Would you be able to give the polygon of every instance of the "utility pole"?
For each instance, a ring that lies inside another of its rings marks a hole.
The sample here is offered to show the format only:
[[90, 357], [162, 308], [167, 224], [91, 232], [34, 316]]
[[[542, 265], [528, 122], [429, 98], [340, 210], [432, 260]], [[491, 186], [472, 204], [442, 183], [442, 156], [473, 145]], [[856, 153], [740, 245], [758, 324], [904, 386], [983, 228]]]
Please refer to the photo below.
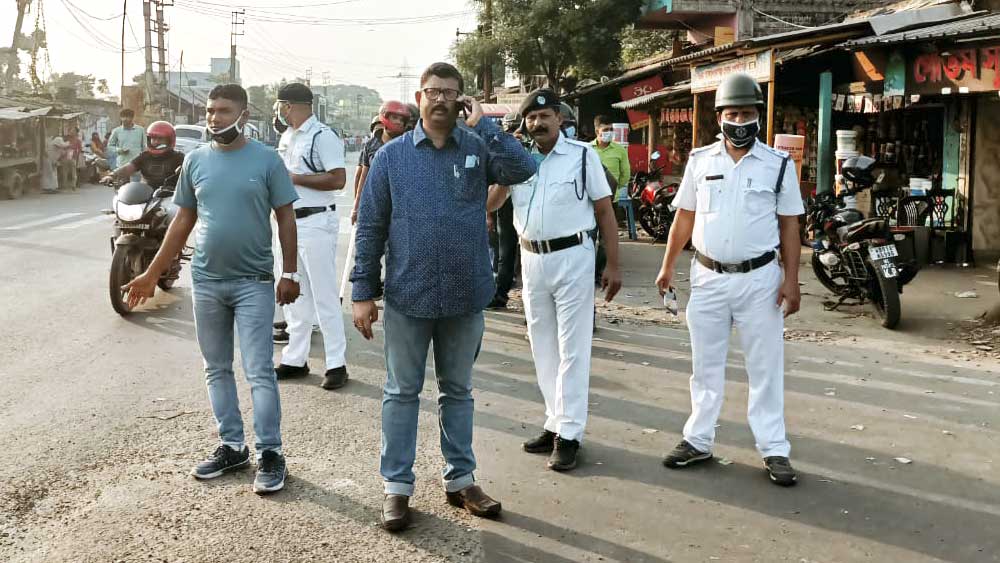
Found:
[[172, 0], [153, 0], [155, 4], [156, 17], [155, 22], [155, 30], [157, 34], [157, 48], [158, 56], [157, 60], [159, 80], [159, 85], [166, 99], [167, 77], [166, 49], [165, 34], [169, 29], [164, 20], [164, 7], [168, 7], [173, 5]]
[[143, 0], [144, 37], [145, 41], [144, 47], [145, 57], [144, 87], [147, 101], [151, 99], [152, 88], [154, 80], [153, 75], [152, 38], [152, 0]]
[[306, 69], [305, 76], [305, 84], [311, 88], [312, 68], [313, 67], [310, 67]]
[[128, 0], [123, 0], [122, 28], [121, 37], [121, 80], [119, 94], [120, 101], [124, 100], [123, 90], [125, 79], [125, 29], [127, 21], [127, 12]]
[[[486, 56], [484, 63], [483, 76], [483, 94], [485, 103], [491, 103], [493, 96], [493, 59], [492, 52]], [[492, 0], [485, 0], [483, 17], [484, 19], [483, 26], [484, 34], [489, 41], [493, 36], [493, 17]]]
[[736, 34], [736, 40], [740, 41], [750, 39], [754, 36], [754, 23], [753, 0], [738, 0], [737, 5], [737, 14], [736, 23], [737, 27]]
[[328, 98], [328, 88], [330, 80], [331, 73], [328, 71], [323, 71], [322, 74], [323, 96]]
[[3, 82], [4, 89], [9, 92], [11, 83], [19, 67], [18, 51], [19, 47], [22, 26], [25, 14], [30, 3], [30, 0], [17, 0], [17, 13], [8, 61]]
[[230, 60], [229, 77], [231, 83], [237, 83], [237, 81], [236, 38], [238, 36], [244, 35], [242, 28], [245, 22], [245, 9], [231, 12], [231, 43]]

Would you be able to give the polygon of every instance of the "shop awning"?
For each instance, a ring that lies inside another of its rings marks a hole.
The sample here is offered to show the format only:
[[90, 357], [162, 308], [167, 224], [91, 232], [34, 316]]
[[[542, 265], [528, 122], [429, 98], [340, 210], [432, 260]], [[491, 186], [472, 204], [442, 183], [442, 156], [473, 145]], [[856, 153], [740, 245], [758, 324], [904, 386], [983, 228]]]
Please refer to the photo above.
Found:
[[612, 104], [613, 108], [625, 110], [632, 110], [643, 107], [658, 101], [664, 101], [669, 99], [682, 97], [690, 94], [690, 83], [685, 82], [680, 84], [669, 86], [655, 92], [629, 100]]
[[1000, 33], [1000, 14], [982, 11], [962, 16], [937, 24], [899, 32], [849, 41], [843, 44], [845, 47], [858, 48], [869, 47], [879, 45], [890, 45], [938, 39], [961, 39], [987, 35], [992, 36]]
[[7, 121], [16, 121], [26, 119], [33, 117], [31, 113], [21, 111], [21, 108], [0, 108], [0, 120]]

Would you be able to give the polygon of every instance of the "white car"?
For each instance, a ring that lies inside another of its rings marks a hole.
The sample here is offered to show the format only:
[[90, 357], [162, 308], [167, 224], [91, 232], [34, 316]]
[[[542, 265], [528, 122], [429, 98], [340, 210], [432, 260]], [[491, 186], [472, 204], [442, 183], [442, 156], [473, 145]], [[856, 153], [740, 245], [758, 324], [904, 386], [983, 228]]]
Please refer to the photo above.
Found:
[[184, 154], [189, 153], [206, 143], [210, 142], [210, 137], [206, 127], [198, 125], [179, 124], [174, 126], [176, 133], [176, 143], [175, 150]]

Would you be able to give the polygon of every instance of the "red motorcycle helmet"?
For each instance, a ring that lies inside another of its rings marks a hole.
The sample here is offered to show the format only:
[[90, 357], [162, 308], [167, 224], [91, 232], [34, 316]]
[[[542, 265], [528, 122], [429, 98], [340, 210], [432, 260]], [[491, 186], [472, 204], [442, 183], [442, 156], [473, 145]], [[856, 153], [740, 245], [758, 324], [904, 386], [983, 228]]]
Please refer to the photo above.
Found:
[[[409, 108], [401, 102], [393, 100], [384, 102], [379, 111], [380, 120], [384, 128], [391, 133], [396, 134], [402, 134], [406, 129], [407, 124], [411, 118], [411, 114]], [[395, 122], [388, 117], [392, 115], [398, 116], [404, 120], [402, 125]]]
[[[152, 154], [157, 155], [164, 154], [173, 149], [176, 143], [176, 133], [174, 127], [169, 123], [165, 121], [157, 121], [150, 124], [146, 131], [148, 151]], [[153, 138], [166, 139], [166, 144], [154, 145]]]

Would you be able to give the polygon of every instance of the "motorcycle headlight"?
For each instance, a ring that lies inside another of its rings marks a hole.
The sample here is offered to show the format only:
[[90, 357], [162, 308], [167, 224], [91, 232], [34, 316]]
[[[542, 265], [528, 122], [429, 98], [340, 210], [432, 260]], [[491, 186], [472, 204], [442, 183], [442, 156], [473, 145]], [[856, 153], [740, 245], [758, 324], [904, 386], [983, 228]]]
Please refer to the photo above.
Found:
[[116, 213], [119, 219], [123, 221], [138, 221], [143, 217], [145, 210], [145, 204], [124, 204], [119, 202], [116, 209]]

